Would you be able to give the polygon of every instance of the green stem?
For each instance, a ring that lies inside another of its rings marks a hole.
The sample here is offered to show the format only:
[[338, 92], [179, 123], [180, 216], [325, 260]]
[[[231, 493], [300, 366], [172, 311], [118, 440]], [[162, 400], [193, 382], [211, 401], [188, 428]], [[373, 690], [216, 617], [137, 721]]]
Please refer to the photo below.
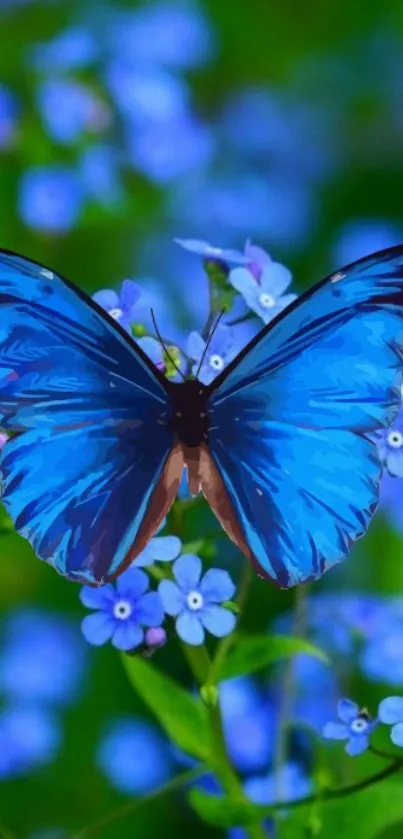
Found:
[[[240, 780], [228, 756], [225, 739], [220, 705], [218, 700], [214, 703], [208, 703], [207, 710], [210, 724], [211, 744], [211, 754], [212, 766], [224, 789], [232, 801], [246, 803], [248, 799], [245, 794]], [[203, 686], [210, 671], [210, 660], [205, 646], [192, 647], [181, 645], [191, 670], [199, 685]], [[258, 823], [253, 823], [245, 827], [245, 832], [249, 839], [266, 839], [266, 833], [263, 827]]]
[[[88, 839], [90, 836], [98, 834], [100, 830], [121, 819], [131, 814], [148, 803], [156, 799], [179, 789], [184, 785], [190, 783], [204, 775], [209, 773], [209, 768], [202, 765], [180, 774], [163, 786], [145, 796], [130, 801], [94, 822], [71, 835], [69, 839]], [[4, 834], [4, 839], [12, 839], [11, 834]]]

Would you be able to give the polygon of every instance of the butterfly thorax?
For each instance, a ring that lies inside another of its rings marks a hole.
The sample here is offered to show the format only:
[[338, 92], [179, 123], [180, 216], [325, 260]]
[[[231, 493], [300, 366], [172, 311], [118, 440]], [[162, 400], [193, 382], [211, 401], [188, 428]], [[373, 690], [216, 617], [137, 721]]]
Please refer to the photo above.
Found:
[[207, 409], [208, 389], [197, 380], [189, 380], [182, 383], [171, 383], [171, 393], [173, 406], [172, 417], [172, 429], [179, 443], [189, 447], [196, 447], [208, 440], [208, 418]]

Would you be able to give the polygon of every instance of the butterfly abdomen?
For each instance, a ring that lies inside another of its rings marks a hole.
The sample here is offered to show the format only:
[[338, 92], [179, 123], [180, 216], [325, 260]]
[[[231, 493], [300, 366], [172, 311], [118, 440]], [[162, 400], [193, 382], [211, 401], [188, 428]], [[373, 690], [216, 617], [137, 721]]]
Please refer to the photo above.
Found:
[[178, 442], [192, 448], [208, 441], [208, 428], [207, 389], [197, 380], [190, 380], [182, 383], [171, 383], [171, 393], [173, 406], [172, 419], [172, 429]]

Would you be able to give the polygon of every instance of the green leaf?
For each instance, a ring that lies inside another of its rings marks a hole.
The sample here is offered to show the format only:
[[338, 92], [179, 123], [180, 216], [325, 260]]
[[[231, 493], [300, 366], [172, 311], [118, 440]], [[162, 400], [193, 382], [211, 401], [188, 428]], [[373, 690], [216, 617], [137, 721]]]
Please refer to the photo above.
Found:
[[[401, 783], [395, 780], [387, 780], [350, 795], [331, 800], [290, 807], [286, 817], [281, 820], [281, 839], [309, 839], [314, 836], [324, 839], [344, 839], [350, 837], [357, 839], [377, 839], [379, 834], [403, 819], [403, 797], [401, 793]], [[273, 815], [273, 808], [254, 804], [250, 802], [233, 802], [228, 798], [209, 795], [196, 788], [189, 792], [189, 800], [193, 808], [202, 820], [216, 827], [227, 829], [236, 826], [243, 826], [262, 821]]]
[[131, 683], [136, 692], [156, 717], [167, 734], [180, 748], [197, 758], [207, 761], [210, 751], [209, 729], [206, 709], [200, 699], [194, 697], [171, 678], [157, 670], [148, 662], [139, 657], [131, 657], [122, 655], [123, 663]]
[[234, 646], [215, 675], [220, 680], [232, 678], [240, 675], [253, 673], [279, 660], [301, 653], [312, 655], [328, 664], [328, 659], [323, 651], [304, 639], [295, 637], [262, 635], [258, 636], [245, 637], [236, 639]]

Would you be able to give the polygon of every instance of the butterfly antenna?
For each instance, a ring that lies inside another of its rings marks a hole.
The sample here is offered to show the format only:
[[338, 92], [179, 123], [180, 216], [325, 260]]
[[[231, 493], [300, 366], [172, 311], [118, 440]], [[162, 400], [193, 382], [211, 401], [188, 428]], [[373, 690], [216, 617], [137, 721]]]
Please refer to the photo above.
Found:
[[219, 324], [221, 319], [225, 313], [227, 309], [223, 309], [219, 314], [215, 323], [212, 329], [207, 338], [206, 345], [202, 354], [201, 358], [195, 377], [197, 378], [199, 374], [210, 344], [213, 337]]
[[157, 336], [164, 351], [168, 359], [169, 359], [173, 366], [186, 382], [186, 378], [183, 373], [180, 369], [171, 355], [169, 350], [166, 344], [159, 331], [156, 321], [153, 309], [151, 307], [151, 315], [153, 323], [154, 328]]

